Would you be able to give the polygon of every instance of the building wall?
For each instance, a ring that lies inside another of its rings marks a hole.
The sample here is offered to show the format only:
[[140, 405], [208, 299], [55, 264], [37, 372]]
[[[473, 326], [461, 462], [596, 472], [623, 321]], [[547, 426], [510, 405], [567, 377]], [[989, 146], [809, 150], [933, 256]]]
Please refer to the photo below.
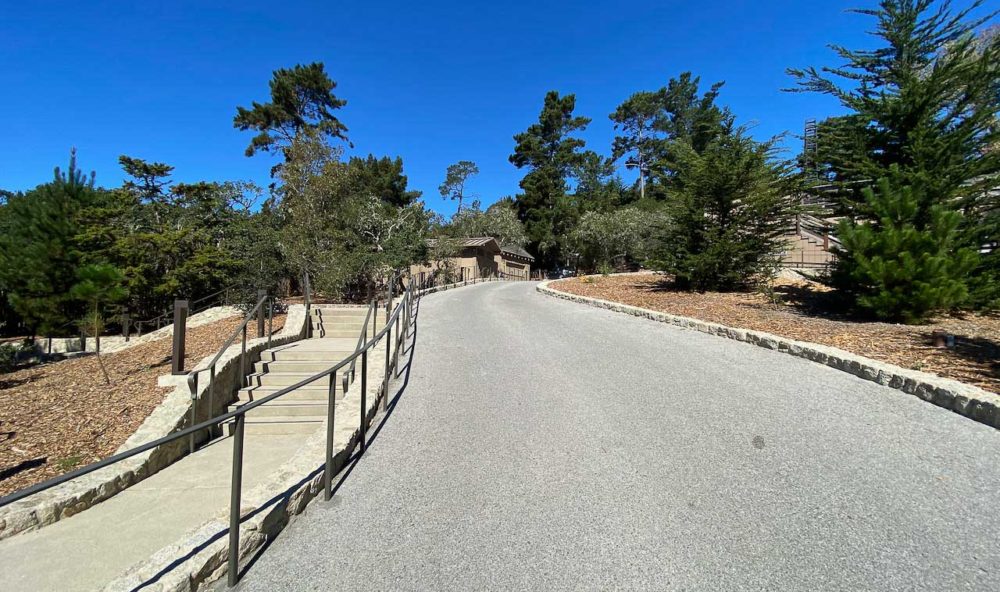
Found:
[[[447, 262], [455, 274], [455, 279], [461, 279], [461, 271], [464, 267], [468, 278], [490, 276], [496, 275], [498, 270], [497, 260], [500, 256], [491, 249], [484, 247], [466, 247], [458, 257], [449, 258]], [[441, 262], [432, 262], [427, 265], [413, 265], [410, 269], [411, 274], [419, 278], [419, 273], [432, 273], [444, 267]]]
[[516, 259], [510, 256], [501, 253], [495, 256], [495, 263], [499, 271], [509, 274], [522, 275], [527, 278], [530, 277], [531, 267], [531, 263], [520, 258]]

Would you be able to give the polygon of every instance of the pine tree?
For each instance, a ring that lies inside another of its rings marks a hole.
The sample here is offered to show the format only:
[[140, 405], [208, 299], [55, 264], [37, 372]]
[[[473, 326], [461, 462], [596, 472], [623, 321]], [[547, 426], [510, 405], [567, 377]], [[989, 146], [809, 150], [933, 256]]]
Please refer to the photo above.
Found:
[[76, 280], [76, 272], [83, 258], [78, 238], [80, 214], [95, 198], [94, 173], [88, 179], [76, 166], [75, 148], [71, 153], [69, 169], [64, 174], [57, 166], [53, 181], [21, 195], [12, 197], [6, 208], [6, 231], [0, 238], [0, 281], [7, 291], [10, 304], [31, 329], [45, 333], [71, 333], [71, 323], [82, 312], [79, 304], [69, 293]]
[[538, 123], [531, 125], [526, 131], [513, 136], [516, 143], [514, 152], [509, 158], [510, 162], [519, 168], [529, 168], [528, 172], [519, 184], [523, 191], [516, 199], [519, 218], [524, 222], [530, 243], [529, 250], [537, 253], [541, 267], [551, 267], [558, 264], [562, 255], [562, 247], [568, 239], [574, 214], [573, 201], [567, 194], [567, 178], [581, 158], [580, 150], [586, 144], [583, 140], [570, 136], [574, 132], [584, 129], [590, 122], [589, 118], [574, 116], [575, 96], [571, 94], [561, 97], [557, 91], [551, 91], [546, 95]]
[[923, 211], [925, 189], [918, 186], [893, 187], [888, 177], [879, 180], [877, 193], [870, 188], [863, 189], [865, 205], [874, 214], [871, 221], [860, 224], [849, 219], [842, 220], [837, 230], [842, 244], [837, 250], [838, 259], [832, 274], [833, 283], [861, 309], [881, 319], [909, 323], [919, 323], [935, 312], [949, 309], [962, 303], [967, 297], [966, 277], [977, 261], [975, 251], [961, 247], [961, 214], [940, 204]]

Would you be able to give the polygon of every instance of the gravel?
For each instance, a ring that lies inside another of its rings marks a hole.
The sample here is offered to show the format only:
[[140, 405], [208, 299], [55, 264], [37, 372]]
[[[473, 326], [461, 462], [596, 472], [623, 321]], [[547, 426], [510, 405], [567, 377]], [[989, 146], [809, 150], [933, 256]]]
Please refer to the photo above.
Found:
[[996, 543], [1000, 497], [999, 432], [896, 391], [778, 352], [538, 295], [532, 282], [477, 285], [426, 297], [419, 308], [417, 343], [407, 386], [366, 453], [329, 504], [315, 503], [285, 530], [249, 570], [241, 590], [667, 589], [672, 590], [994, 590], [1000, 567], [1000, 549]]

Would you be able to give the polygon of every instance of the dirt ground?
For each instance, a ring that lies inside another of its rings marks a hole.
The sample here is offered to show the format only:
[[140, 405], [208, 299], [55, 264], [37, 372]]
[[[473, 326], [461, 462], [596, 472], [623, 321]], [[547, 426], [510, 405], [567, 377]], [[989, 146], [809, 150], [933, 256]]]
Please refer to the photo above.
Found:
[[[954, 379], [1000, 393], [1000, 317], [971, 314], [942, 316], [925, 325], [915, 326], [859, 321], [836, 311], [830, 292], [819, 284], [802, 280], [777, 279], [773, 293], [693, 293], [674, 290], [666, 277], [653, 273], [574, 278], [553, 283], [551, 287], [574, 294], [603, 299], [740, 328], [766, 332], [797, 340], [824, 344], [877, 360]], [[955, 348], [935, 348], [932, 333], [937, 330], [955, 335]]]
[[[156, 386], [158, 376], [170, 373], [172, 340], [168, 337], [121, 351], [100, 356], [111, 379], [110, 387], [105, 381], [96, 356], [79, 357], [40, 365], [0, 375], [0, 495], [7, 494], [108, 456], [128, 439], [170, 390]], [[242, 317], [232, 317], [188, 330], [184, 366], [190, 368], [203, 358], [216, 352], [241, 321]], [[285, 315], [274, 315], [273, 329], [276, 333], [284, 325]], [[251, 321], [247, 338], [255, 337], [257, 324]]]

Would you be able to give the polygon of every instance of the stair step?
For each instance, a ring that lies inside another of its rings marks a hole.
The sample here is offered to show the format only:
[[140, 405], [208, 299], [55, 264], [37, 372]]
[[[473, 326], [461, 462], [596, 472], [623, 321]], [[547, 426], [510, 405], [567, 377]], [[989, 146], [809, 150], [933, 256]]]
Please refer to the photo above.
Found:
[[[248, 414], [244, 427], [245, 435], [256, 434], [310, 434], [321, 428], [324, 422], [323, 418], [302, 417], [288, 416], [253, 417]], [[226, 433], [232, 435], [235, 422], [228, 422]]]
[[284, 359], [278, 360], [256, 362], [254, 365], [254, 373], [261, 374], [273, 372], [282, 373], [303, 373], [314, 374], [329, 369], [351, 354], [345, 354], [334, 356], [321, 356], [325, 359], [319, 359], [320, 355], [314, 360], [288, 360]]
[[296, 348], [274, 351], [266, 351], [261, 353], [261, 360], [266, 363], [281, 362], [326, 362], [333, 366], [334, 360], [338, 361], [343, 359], [354, 353], [354, 349], [341, 348], [329, 349], [317, 349]]
[[[302, 381], [315, 376], [316, 372], [271, 372], [263, 374], [251, 374], [248, 378], [249, 386], [271, 386], [284, 387], [294, 385]], [[329, 377], [319, 378], [306, 386], [320, 385], [323, 389], [328, 383]], [[340, 382], [345, 372], [338, 372], [336, 380]]]
[[[247, 418], [266, 417], [286, 417], [317, 418], [322, 419], [326, 417], [328, 404], [326, 400], [286, 400], [288, 395], [277, 400], [262, 405], [247, 412]], [[243, 401], [229, 406], [228, 411], [234, 411], [250, 401]]]
[[[285, 394], [275, 401], [315, 401], [320, 400], [325, 401], [328, 395], [327, 385], [319, 386], [309, 385]], [[284, 386], [254, 386], [241, 388], [238, 392], [238, 401], [245, 402], [251, 400], [258, 400], [275, 393], [285, 388]], [[344, 397], [342, 384], [339, 380], [335, 390], [335, 396], [338, 401]]]
[[360, 328], [353, 330], [346, 330], [332, 329], [320, 327], [314, 327], [313, 337], [324, 338], [357, 338], [361, 337]]

